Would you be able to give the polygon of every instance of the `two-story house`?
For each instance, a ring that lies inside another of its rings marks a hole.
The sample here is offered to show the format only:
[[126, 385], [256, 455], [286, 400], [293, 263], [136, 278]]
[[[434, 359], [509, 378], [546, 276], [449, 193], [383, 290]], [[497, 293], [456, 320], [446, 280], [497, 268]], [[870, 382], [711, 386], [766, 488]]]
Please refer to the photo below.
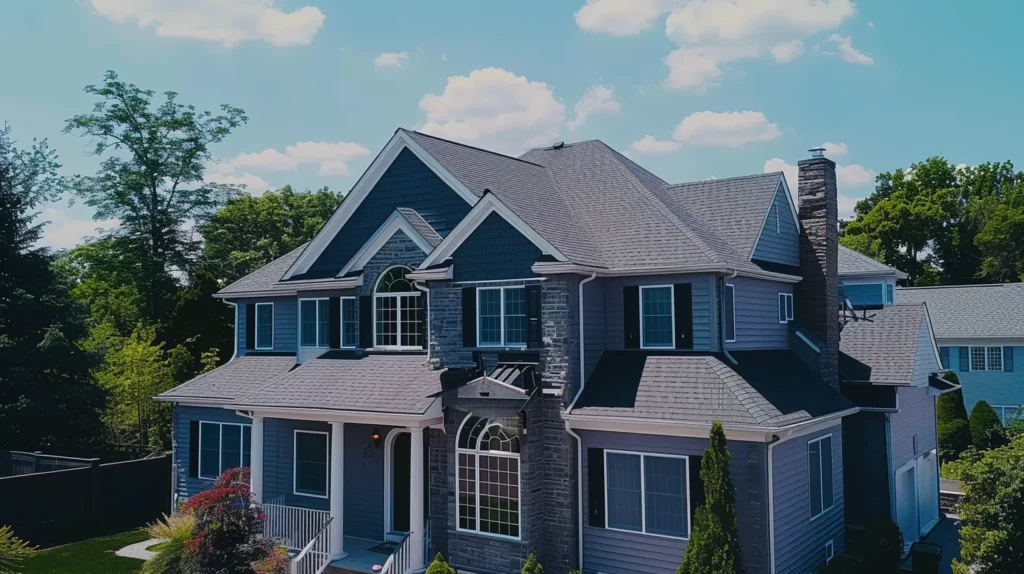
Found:
[[[586, 574], [673, 572], [682, 559], [703, 491], [698, 471], [712, 421], [723, 421], [731, 453], [743, 563], [747, 573], [813, 572], [844, 548], [847, 517], [846, 423], [861, 408], [841, 392], [838, 219], [835, 164], [820, 154], [800, 162], [799, 207], [780, 173], [683, 184], [665, 182], [599, 141], [558, 144], [510, 157], [400, 128], [311, 242], [222, 290], [217, 296], [236, 308], [237, 351], [231, 362], [157, 397], [174, 403], [175, 494], [191, 497], [227, 467], [251, 467], [252, 489], [268, 516], [266, 532], [297, 549], [324, 537], [324, 565], [342, 572], [369, 572], [373, 563], [402, 574], [440, 551], [462, 572], [517, 573], [531, 551], [554, 574], [579, 566]], [[907, 419], [934, 429], [934, 416]], [[921, 339], [901, 341], [919, 351]]]

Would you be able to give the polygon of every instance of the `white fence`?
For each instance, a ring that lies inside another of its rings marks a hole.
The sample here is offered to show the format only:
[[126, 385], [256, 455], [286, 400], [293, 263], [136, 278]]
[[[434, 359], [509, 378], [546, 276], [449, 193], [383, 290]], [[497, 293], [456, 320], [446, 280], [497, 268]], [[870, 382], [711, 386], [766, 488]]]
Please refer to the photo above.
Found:
[[320, 534], [324, 524], [330, 520], [329, 512], [325, 511], [301, 508], [277, 504], [262, 504], [261, 508], [267, 518], [263, 526], [263, 537], [268, 538], [279, 539], [287, 549], [298, 551], [302, 549]]
[[380, 574], [406, 574], [410, 567], [410, 554], [411, 538], [406, 534], [382, 567]]
[[292, 560], [290, 564], [290, 574], [320, 574], [330, 562], [330, 535], [332, 518], [328, 518], [319, 531]]

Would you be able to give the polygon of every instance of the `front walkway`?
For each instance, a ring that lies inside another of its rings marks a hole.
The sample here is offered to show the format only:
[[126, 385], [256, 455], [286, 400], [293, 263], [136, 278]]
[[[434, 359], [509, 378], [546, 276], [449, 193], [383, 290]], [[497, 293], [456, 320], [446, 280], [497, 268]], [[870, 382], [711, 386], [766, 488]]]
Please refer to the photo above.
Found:
[[147, 540], [127, 546], [116, 551], [115, 554], [122, 557], [139, 559], [145, 561], [149, 560], [155, 557], [157, 553], [147, 549], [153, 546], [168, 541], [168, 539], [162, 538], [156, 538]]
[[[940, 574], [952, 574], [952, 560], [960, 557], [960, 523], [957, 515], [946, 515], [934, 528], [923, 541], [942, 546], [942, 554], [939, 571]], [[906, 572], [912, 571], [912, 559], [908, 558], [902, 566], [902, 570]]]

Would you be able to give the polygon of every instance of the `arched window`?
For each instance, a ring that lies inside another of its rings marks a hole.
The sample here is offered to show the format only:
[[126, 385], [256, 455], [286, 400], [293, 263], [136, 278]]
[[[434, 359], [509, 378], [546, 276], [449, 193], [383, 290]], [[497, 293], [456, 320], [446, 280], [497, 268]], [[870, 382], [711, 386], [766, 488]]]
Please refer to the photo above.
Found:
[[410, 269], [403, 267], [392, 267], [381, 274], [376, 286], [374, 299], [375, 309], [375, 347], [397, 349], [423, 348], [423, 307], [421, 301], [421, 293], [406, 276]]
[[518, 435], [511, 434], [499, 424], [488, 419], [469, 415], [463, 422], [457, 435], [458, 489], [459, 500], [457, 508], [458, 529], [502, 536], [518, 539], [520, 534], [520, 440]]

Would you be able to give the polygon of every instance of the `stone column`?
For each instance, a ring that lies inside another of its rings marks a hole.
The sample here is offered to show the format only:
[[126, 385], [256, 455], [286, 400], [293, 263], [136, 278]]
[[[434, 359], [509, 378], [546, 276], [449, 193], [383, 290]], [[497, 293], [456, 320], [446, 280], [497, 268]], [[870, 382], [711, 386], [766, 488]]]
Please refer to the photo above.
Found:
[[251, 432], [251, 438], [250, 483], [250, 487], [253, 501], [259, 503], [263, 502], [263, 462], [264, 420], [263, 416], [254, 413], [252, 417]]
[[423, 490], [424, 478], [424, 440], [422, 428], [410, 428], [411, 449], [410, 479], [410, 566], [414, 569], [421, 567], [424, 563], [424, 552], [425, 524]]
[[333, 561], [345, 556], [343, 548], [344, 527], [343, 523], [344, 515], [344, 423], [338, 422], [331, 422], [330, 461], [330, 496], [329, 507], [332, 520], [330, 530], [330, 553]]

